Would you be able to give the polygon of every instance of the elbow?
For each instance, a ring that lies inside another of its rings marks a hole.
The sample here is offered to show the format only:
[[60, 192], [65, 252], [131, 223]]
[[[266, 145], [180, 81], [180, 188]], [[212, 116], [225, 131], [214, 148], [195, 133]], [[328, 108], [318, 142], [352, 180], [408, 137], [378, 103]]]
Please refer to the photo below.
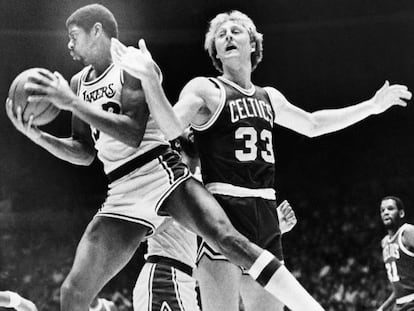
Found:
[[142, 141], [144, 135], [144, 131], [138, 131], [138, 133], [136, 132], [130, 133], [130, 135], [127, 135], [125, 141], [124, 139], [124, 143], [130, 147], [134, 148], [138, 148], [140, 145]]

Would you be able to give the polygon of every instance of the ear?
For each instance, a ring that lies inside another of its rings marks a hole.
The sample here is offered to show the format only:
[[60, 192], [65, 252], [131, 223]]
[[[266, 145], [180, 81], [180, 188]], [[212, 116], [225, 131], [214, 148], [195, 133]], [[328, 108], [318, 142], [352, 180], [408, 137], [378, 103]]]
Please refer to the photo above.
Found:
[[404, 218], [405, 216], [405, 210], [400, 210], [399, 213], [400, 218]]
[[103, 27], [101, 23], [99, 22], [98, 22], [94, 24], [92, 30], [94, 35], [97, 36], [98, 36], [103, 33]]
[[252, 41], [251, 44], [251, 52], [255, 52], [256, 50], [256, 42]]

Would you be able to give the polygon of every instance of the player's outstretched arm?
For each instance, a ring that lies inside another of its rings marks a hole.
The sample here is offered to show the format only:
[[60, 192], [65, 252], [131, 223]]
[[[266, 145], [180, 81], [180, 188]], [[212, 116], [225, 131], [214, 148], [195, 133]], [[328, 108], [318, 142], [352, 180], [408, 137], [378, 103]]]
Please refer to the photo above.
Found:
[[404, 101], [411, 99], [412, 93], [403, 85], [389, 85], [387, 80], [384, 85], [380, 88], [372, 98], [358, 104], [349, 106], [344, 108], [319, 110], [312, 113], [307, 112], [291, 104], [279, 92], [272, 88], [268, 89], [276, 110], [275, 122], [290, 129], [310, 137], [314, 137], [333, 132], [343, 129], [362, 120], [371, 115], [379, 114], [396, 105], [404, 107], [408, 104]]
[[277, 211], [279, 220], [279, 226], [282, 234], [286, 233], [292, 230], [293, 228], [297, 223], [297, 219], [294, 211], [290, 204], [287, 200], [285, 200], [277, 207]]
[[111, 47], [111, 53], [114, 63], [133, 76], [141, 80], [142, 85], [151, 114], [168, 140], [176, 139], [184, 130], [188, 126], [190, 122], [204, 104], [203, 96], [200, 91], [207, 92], [211, 84], [204, 78], [196, 78], [188, 83], [181, 93], [179, 102], [175, 105], [173, 110], [171, 103], [168, 100], [161, 85], [159, 70], [145, 44], [144, 40], [139, 40], [139, 48], [127, 47], [113, 37]]
[[14, 292], [8, 291], [0, 291], [0, 307], [11, 308], [12, 308], [18, 311], [37, 311], [37, 309], [34, 303], [29, 300], [22, 297], [18, 294]]

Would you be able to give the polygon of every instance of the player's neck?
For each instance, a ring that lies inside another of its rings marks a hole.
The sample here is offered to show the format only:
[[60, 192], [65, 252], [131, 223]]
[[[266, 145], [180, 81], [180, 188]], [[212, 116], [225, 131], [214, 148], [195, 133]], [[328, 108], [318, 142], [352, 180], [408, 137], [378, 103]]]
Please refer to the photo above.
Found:
[[233, 67], [223, 67], [223, 77], [226, 79], [235, 83], [241, 87], [245, 89], [249, 89], [252, 85], [251, 76], [251, 69], [246, 67], [241, 67], [237, 68]]

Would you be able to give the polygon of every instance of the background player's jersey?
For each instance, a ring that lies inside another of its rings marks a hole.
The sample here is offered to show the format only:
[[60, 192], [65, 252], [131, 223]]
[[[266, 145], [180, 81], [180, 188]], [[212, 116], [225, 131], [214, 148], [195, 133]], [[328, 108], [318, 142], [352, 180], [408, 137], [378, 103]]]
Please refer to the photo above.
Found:
[[[169, 145], [162, 133], [150, 115], [149, 117], [144, 136], [139, 148], [133, 148], [106, 134], [91, 126], [92, 135], [95, 142], [98, 157], [103, 163], [104, 169], [107, 174], [132, 159], [162, 144]], [[88, 75], [92, 68], [91, 66], [87, 66], [82, 70], [78, 84], [77, 95], [85, 101], [101, 109], [115, 113], [122, 113], [121, 93], [123, 82], [123, 77], [122, 70], [112, 63], [100, 76], [95, 79], [90, 81], [86, 81]]]
[[[274, 156], [272, 140], [272, 135], [275, 113], [266, 90], [253, 85], [250, 89], [244, 89], [229, 80], [220, 77], [216, 79], [210, 79], [221, 91], [221, 101], [217, 110], [208, 122], [201, 126], [193, 125], [195, 141], [200, 155], [201, 167], [204, 182], [209, 190], [214, 193], [237, 196], [249, 196], [249, 189], [261, 189], [265, 191], [259, 196], [274, 200]], [[250, 196], [255, 196], [256, 191], [252, 191]]]
[[171, 219], [166, 221], [158, 230], [155, 235], [148, 239], [148, 250], [146, 256], [151, 256], [153, 255], [171, 258], [179, 261], [193, 268], [195, 267], [197, 247], [197, 240], [196, 235]]
[[398, 230], [393, 237], [385, 236], [382, 241], [383, 257], [388, 278], [393, 285], [398, 304], [398, 298], [414, 294], [414, 253], [407, 249], [402, 243], [402, 233], [409, 224], [403, 224]]

